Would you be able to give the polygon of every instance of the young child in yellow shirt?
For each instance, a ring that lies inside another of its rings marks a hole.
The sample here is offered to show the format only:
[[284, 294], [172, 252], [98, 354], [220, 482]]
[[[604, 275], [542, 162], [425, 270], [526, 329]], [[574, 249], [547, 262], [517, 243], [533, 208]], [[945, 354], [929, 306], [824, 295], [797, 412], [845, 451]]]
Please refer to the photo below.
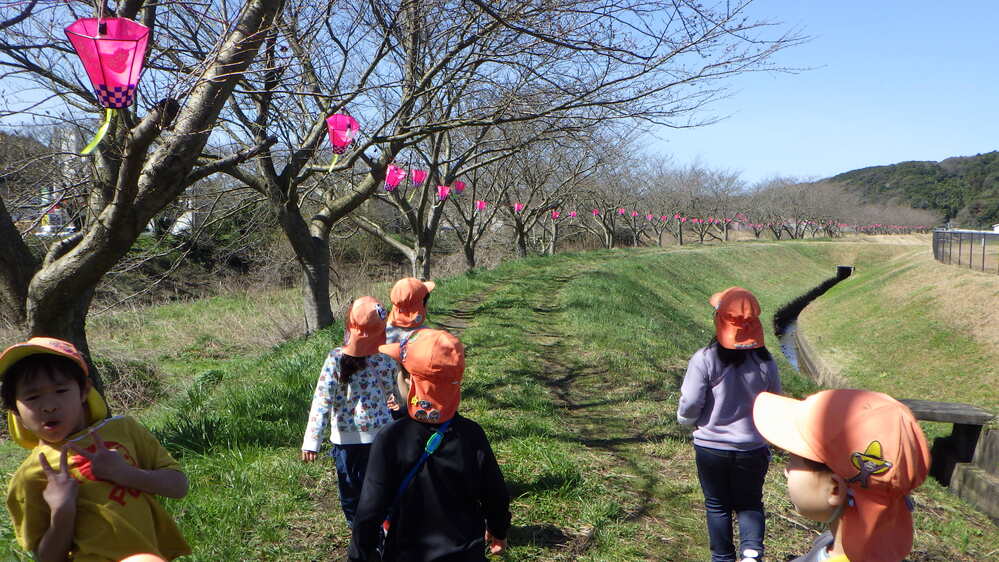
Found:
[[169, 560], [191, 552], [173, 520], [153, 495], [181, 498], [187, 494], [188, 482], [178, 463], [146, 429], [130, 417], [108, 417], [105, 401], [91, 384], [87, 362], [72, 344], [58, 339], [37, 337], [7, 348], [0, 357], [0, 391], [12, 440], [32, 452], [12, 477], [8, 488], [7, 505], [19, 545], [40, 560], [119, 560], [137, 554], [152, 554]]

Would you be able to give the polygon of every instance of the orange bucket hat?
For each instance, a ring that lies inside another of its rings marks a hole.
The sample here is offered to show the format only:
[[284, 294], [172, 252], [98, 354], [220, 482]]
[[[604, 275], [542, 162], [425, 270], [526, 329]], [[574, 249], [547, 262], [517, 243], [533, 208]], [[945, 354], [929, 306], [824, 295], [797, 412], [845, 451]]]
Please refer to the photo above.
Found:
[[732, 287], [715, 294], [709, 299], [709, 303], [716, 309], [714, 319], [717, 340], [721, 346], [727, 349], [751, 349], [764, 347], [764, 338], [762, 326], [759, 319], [761, 308], [755, 296], [749, 291], [740, 287]]
[[343, 352], [352, 356], [361, 357], [373, 355], [378, 352], [378, 347], [386, 342], [386, 322], [387, 312], [381, 303], [371, 296], [363, 296], [354, 300], [347, 312], [346, 333], [345, 343], [342, 348]]
[[425, 282], [413, 277], [399, 279], [393, 287], [390, 294], [392, 309], [389, 315], [388, 322], [397, 327], [404, 328], [414, 328], [422, 324], [426, 318], [426, 309], [424, 303], [425, 298], [437, 285], [432, 281]]
[[839, 530], [848, 559], [860, 562], [898, 562], [911, 551], [913, 534], [912, 521], [907, 495], [925, 480], [930, 466], [930, 452], [920, 426], [906, 406], [886, 394], [861, 390], [840, 389], [818, 392], [801, 401], [769, 393], [760, 393], [754, 404], [754, 421], [759, 432], [770, 442], [792, 453], [824, 464], [846, 481], [852, 501], [840, 517]]
[[443, 330], [423, 329], [413, 333], [409, 338], [400, 343], [381, 346], [378, 350], [396, 359], [411, 375], [411, 383], [408, 399], [409, 414], [415, 420], [428, 423], [441, 423], [453, 418], [461, 399], [461, 383], [465, 366], [464, 347], [458, 338]]
[[[28, 341], [9, 346], [0, 356], [0, 378], [2, 378], [9, 368], [22, 359], [33, 355], [44, 354], [59, 356], [70, 359], [80, 366], [85, 376], [89, 377], [89, 367], [82, 355], [74, 345], [61, 339], [42, 337], [32, 337]], [[7, 411], [8, 430], [12, 440], [18, 443], [23, 448], [32, 449], [38, 445], [39, 441], [36, 435], [22, 425], [19, 417], [12, 411]], [[87, 426], [108, 417], [107, 403], [96, 389], [92, 385], [86, 397], [87, 413]]]

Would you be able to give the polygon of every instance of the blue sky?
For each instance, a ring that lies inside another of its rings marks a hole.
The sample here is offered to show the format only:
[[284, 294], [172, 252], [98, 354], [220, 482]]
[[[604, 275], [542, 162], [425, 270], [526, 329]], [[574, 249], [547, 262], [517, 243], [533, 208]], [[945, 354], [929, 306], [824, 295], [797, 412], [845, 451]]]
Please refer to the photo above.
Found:
[[730, 80], [730, 97], [711, 105], [711, 114], [728, 117], [721, 122], [696, 129], [666, 129], [655, 132], [654, 152], [671, 155], [677, 164], [698, 160], [707, 166], [741, 172], [745, 181], [754, 182], [777, 174], [805, 178], [820, 178], [862, 167], [912, 160], [934, 160], [999, 150], [999, 3], [985, 0], [942, 2], [923, 0], [858, 2], [757, 0], [752, 13], [801, 29], [812, 41], [779, 54], [776, 62], [782, 66], [811, 68], [799, 74], [751, 73]]

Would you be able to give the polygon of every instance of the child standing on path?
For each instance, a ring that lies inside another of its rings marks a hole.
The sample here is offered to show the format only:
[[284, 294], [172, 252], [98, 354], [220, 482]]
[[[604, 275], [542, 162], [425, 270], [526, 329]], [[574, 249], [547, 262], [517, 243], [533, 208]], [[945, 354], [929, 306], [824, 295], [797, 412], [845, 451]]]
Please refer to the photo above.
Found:
[[[714, 307], [715, 339], [691, 357], [682, 386], [677, 415], [680, 423], [697, 427], [693, 433], [696, 464], [704, 498], [712, 562], [749, 562], [763, 558], [765, 522], [762, 499], [762, 491], [770, 457], [769, 448], [752, 421], [753, 402], [761, 392], [780, 393], [782, 388], [777, 366], [764, 344], [758, 301], [750, 291], [736, 286], [711, 296], [709, 303]], [[738, 557], [733, 544], [732, 511], [737, 515], [740, 542]]]
[[0, 357], [0, 390], [11, 439], [32, 452], [15, 473], [8, 487], [7, 505], [18, 544], [39, 560], [119, 560], [140, 553], [152, 553], [161, 558], [172, 559], [191, 552], [172, 519], [153, 495], [180, 498], [187, 494], [188, 482], [178, 463], [147, 430], [130, 417], [107, 417], [107, 405], [91, 383], [87, 362], [72, 344], [55, 338], [36, 337], [6, 349]]
[[430, 294], [435, 289], [435, 284], [432, 280], [424, 282], [412, 277], [407, 277], [396, 282], [391, 291], [390, 296], [392, 307], [387, 323], [387, 343], [399, 343], [406, 337], [414, 331], [423, 328], [427, 317], [426, 307]]
[[766, 393], [760, 394], [755, 401], [754, 418], [760, 432], [772, 443], [788, 451], [790, 456], [786, 470], [789, 498], [797, 511], [810, 519], [828, 524], [831, 530], [818, 538], [810, 551], [794, 562], [900, 562], [910, 553], [913, 537], [912, 504], [907, 495], [926, 479], [930, 463], [930, 453], [919, 424], [906, 406], [887, 395], [869, 391], [844, 389], [822, 391], [801, 401]]
[[329, 421], [329, 439], [336, 468], [341, 506], [348, 524], [352, 525], [361, 493], [371, 444], [379, 430], [392, 421], [386, 401], [394, 388], [395, 361], [377, 350], [385, 341], [385, 320], [388, 313], [374, 297], [366, 296], [355, 299], [347, 313], [347, 340], [343, 346], [332, 350], [325, 361], [315, 389], [302, 447], [301, 459], [306, 462], [313, 462], [317, 457], [324, 431]]
[[485, 433], [477, 423], [458, 414], [464, 368], [464, 347], [455, 336], [440, 330], [423, 329], [415, 333], [401, 343], [382, 346], [381, 351], [396, 358], [409, 376], [406, 392], [409, 416], [394, 423], [379, 434], [375, 441], [349, 550], [349, 560], [376, 560], [385, 519], [390, 519], [382, 560], [403, 561], [446, 560], [452, 562], [485, 560], [486, 542], [494, 555], [503, 552], [511, 519], [509, 508], [510, 498], [503, 477]]

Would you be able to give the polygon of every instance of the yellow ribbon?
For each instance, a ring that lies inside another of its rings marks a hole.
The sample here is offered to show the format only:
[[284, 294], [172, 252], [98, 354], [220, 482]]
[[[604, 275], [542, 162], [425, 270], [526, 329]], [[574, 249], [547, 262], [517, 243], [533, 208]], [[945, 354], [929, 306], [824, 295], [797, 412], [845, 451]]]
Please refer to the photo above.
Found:
[[328, 173], [332, 172], [334, 167], [337, 162], [340, 155], [335, 153], [334, 154], [333, 159], [330, 165], [327, 173]]
[[91, 153], [103, 139], [107, 132], [110, 126], [113, 113], [113, 108], [106, 108], [105, 113], [105, 117], [103, 122], [97, 131], [94, 138], [89, 143], [80, 153], [82, 155], [87, 155]]

